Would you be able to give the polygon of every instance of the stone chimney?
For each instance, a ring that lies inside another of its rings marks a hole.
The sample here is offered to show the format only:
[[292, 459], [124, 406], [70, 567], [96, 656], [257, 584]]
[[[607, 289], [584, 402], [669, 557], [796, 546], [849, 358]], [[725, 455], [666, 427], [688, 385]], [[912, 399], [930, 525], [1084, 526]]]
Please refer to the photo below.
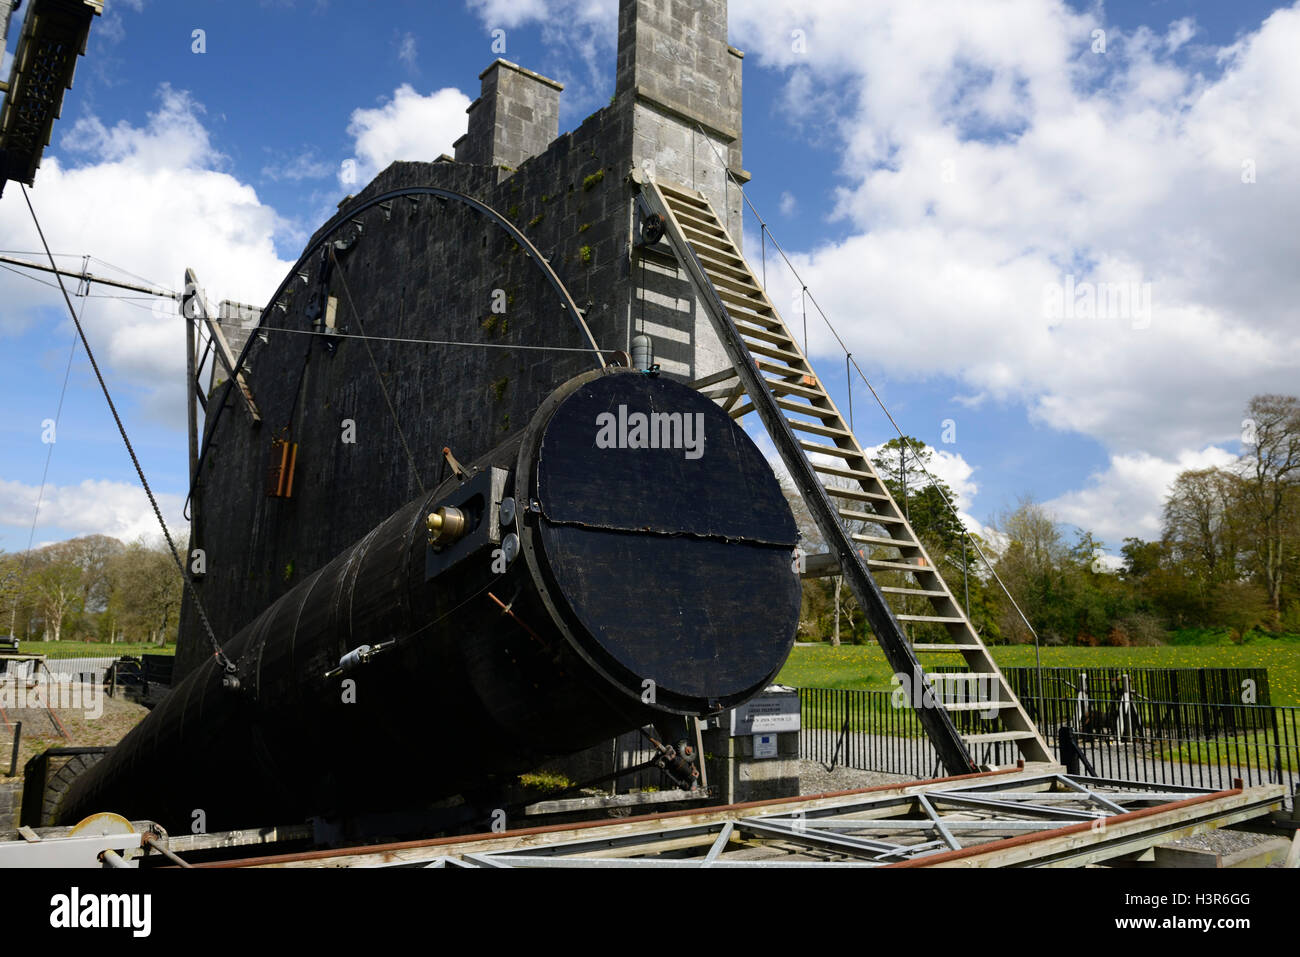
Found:
[[727, 170], [742, 183], [750, 179], [742, 167], [742, 52], [727, 44], [727, 0], [620, 0], [616, 92], [616, 103], [632, 112], [632, 161], [639, 169], [651, 162], [656, 175], [702, 191], [725, 220], [736, 244], [741, 244], [741, 197], [727, 179]]
[[498, 59], [480, 74], [481, 94], [468, 108], [468, 132], [454, 144], [456, 162], [507, 167], [502, 174], [507, 175], [528, 159], [544, 152], [557, 137], [559, 130], [559, 98], [563, 85], [503, 59]]

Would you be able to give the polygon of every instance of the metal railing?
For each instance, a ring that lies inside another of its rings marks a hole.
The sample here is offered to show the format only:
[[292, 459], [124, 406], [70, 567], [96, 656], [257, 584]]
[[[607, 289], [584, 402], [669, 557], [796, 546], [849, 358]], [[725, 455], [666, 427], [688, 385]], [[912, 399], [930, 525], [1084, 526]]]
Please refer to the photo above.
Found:
[[[1096, 697], [1082, 710], [1077, 696], [1041, 698], [1026, 696], [1020, 699], [1062, 760], [1058, 731], [1068, 727], [1079, 750], [1097, 776], [1174, 785], [1227, 788], [1239, 777], [1245, 784], [1281, 783], [1292, 796], [1300, 789], [1300, 707]], [[891, 691], [802, 688], [800, 692], [802, 719], [799, 756], [829, 768], [842, 767], [922, 778], [938, 775], [938, 760], [913, 711]], [[980, 764], [1004, 766], [1017, 759], [1012, 746], [999, 742], [981, 747], [975, 755]], [[981, 712], [963, 710], [952, 715], [962, 733], [976, 733], [993, 727]]]

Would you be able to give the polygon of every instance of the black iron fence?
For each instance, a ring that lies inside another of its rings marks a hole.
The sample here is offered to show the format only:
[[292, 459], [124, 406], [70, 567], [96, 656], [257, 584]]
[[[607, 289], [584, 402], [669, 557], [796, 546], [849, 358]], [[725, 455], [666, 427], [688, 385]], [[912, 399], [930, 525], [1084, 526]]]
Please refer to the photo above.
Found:
[[[1061, 727], [1070, 728], [1079, 752], [1096, 775], [1155, 783], [1228, 788], [1238, 777], [1247, 784], [1282, 783], [1292, 795], [1300, 788], [1300, 708], [1253, 704], [1216, 704], [1140, 699], [1129, 697], [1021, 697], [1021, 702], [1037, 722], [1040, 731], [1064, 761], [1058, 738]], [[837, 766], [923, 778], [943, 774], [938, 758], [910, 705], [897, 692], [800, 688], [802, 719], [800, 756], [831, 768]], [[951, 716], [962, 733], [996, 731], [996, 712], [956, 711]], [[1018, 756], [1013, 743], [1000, 742], [981, 746], [974, 755], [980, 764], [1005, 766], [1014, 763]], [[944, 700], [961, 700], [949, 684], [941, 689]]]
[[[1118, 698], [1127, 686], [1131, 697], [1180, 704], [1271, 704], [1267, 668], [1173, 668], [1151, 667], [1091, 667], [1046, 667], [1041, 669], [1041, 688], [1038, 668], [1030, 667], [1011, 667], [1001, 669], [1014, 693], [1021, 698], [1074, 698], [1082, 694], [1091, 698]], [[926, 669], [933, 674], [966, 672], [962, 665]]]

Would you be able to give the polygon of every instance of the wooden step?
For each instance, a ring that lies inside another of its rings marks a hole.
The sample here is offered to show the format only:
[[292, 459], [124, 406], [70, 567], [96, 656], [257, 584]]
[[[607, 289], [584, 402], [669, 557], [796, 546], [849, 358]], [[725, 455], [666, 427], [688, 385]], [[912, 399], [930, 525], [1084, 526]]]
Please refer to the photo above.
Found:
[[[904, 615], [900, 614], [895, 617], [901, 621], [921, 622], [951, 624], [965, 624], [966, 620], [964, 617], [916, 615]], [[973, 647], [982, 647], [980, 646], [970, 646]]]
[[673, 209], [673, 213], [682, 226], [701, 230], [725, 239], [727, 235], [725, 230], [710, 212], [686, 204], [682, 204]]
[[744, 261], [736, 261], [735, 257], [721, 255], [696, 249], [696, 253], [711, 278], [716, 274], [724, 275], [734, 279], [748, 281], [761, 288], [753, 275]]
[[[970, 652], [982, 652], [987, 653], [983, 646], [975, 644], [939, 643], [913, 643], [912, 648], [918, 653], [964, 654]], [[902, 616], [896, 616], [902, 620]]]
[[871, 544], [910, 550], [916, 550], [921, 546], [914, 540], [900, 540], [889, 537], [874, 536], [861, 533], [851, 533], [851, 540], [863, 544]]
[[960, 736], [969, 744], [981, 744], [1027, 740], [1037, 737], [1036, 732], [1026, 731], [1003, 731], [987, 733], [964, 734]]
[[705, 208], [709, 208], [701, 194], [689, 187], [662, 180], [656, 180], [655, 185], [670, 198], [670, 205], [672, 205], [671, 200], [682, 200]]
[[730, 314], [733, 306], [752, 311], [757, 316], [761, 316], [763, 308], [771, 308], [765, 306], [762, 300], [726, 287], [714, 287], [718, 295], [727, 307]]
[[772, 393], [776, 395], [787, 394], [793, 394], [813, 398], [818, 398], [824, 395], [820, 390], [790, 382], [781, 382], [764, 377], [765, 382]]
[[931, 598], [951, 597], [946, 590], [925, 589], [894, 586], [879, 586], [882, 593], [921, 596]]
[[891, 525], [905, 525], [906, 521], [902, 518], [848, 509], [839, 509], [838, 512], [841, 517], [850, 520], [854, 520], [872, 524]]
[[751, 353], [776, 359], [786, 363], [792, 371], [804, 374], [811, 374], [811, 368], [800, 354], [781, 349], [775, 345], [771, 345], [758, 342], [746, 342], [746, 346]]
[[723, 303], [733, 321], [738, 319], [752, 325], [758, 325], [775, 331], [779, 331], [789, 336], [789, 332], [771, 307], [765, 305], [761, 305], [755, 300], [743, 297], [739, 298], [734, 297]]
[[[852, 488], [842, 488], [835, 486], [828, 485], [824, 488], [829, 496], [836, 498], [840, 498], [858, 501], [889, 502], [890, 498], [887, 494]], [[839, 474], [839, 471], [828, 471], [827, 474]], [[817, 470], [816, 464], [813, 469]], [[827, 465], [826, 469], [831, 468]]]
[[736, 324], [737, 329], [744, 338], [753, 338], [763, 340], [782, 347], [792, 352], [797, 351], [797, 345], [782, 329], [765, 326], [750, 325], [746, 319], [743, 324], [733, 316], [733, 320]]
[[703, 245], [723, 253], [729, 253], [730, 240], [719, 227], [708, 227], [698, 224], [690, 217], [678, 219], [684, 233], [693, 246]]
[[986, 701], [969, 701], [947, 702], [943, 701], [941, 696], [936, 695], [943, 708], [950, 712], [980, 712], [1016, 708], [1015, 702], [1008, 700]]
[[[827, 463], [821, 463], [813, 462], [813, 469], [820, 473], [826, 474], [873, 484], [879, 486], [879, 480], [871, 473]], [[884, 493], [876, 493], [864, 491], [858, 494], [856, 489], [841, 489], [834, 487], [827, 487], [828, 494], [841, 495], [848, 498], [858, 498], [862, 495], [866, 495], [871, 500], [886, 500]]]
[[747, 278], [741, 279], [723, 275], [710, 270], [709, 275], [710, 280], [718, 291], [725, 289], [743, 296], [756, 303], [763, 302], [762, 292], [757, 283]]
[[[835, 421], [843, 425], [839, 415], [833, 408], [813, 405], [787, 398], [776, 398], [775, 401], [778, 407], [784, 410], [816, 417], [824, 421]], [[818, 399], [825, 403], [829, 403], [828, 399], [823, 396]]]
[[844, 448], [819, 444], [804, 440], [800, 440], [799, 444], [807, 452], [832, 456], [848, 459], [866, 460], [863, 454], [858, 448]]
[[833, 438], [852, 438], [851, 432], [817, 422], [808, 422], [787, 417], [786, 420], [793, 431], [822, 435]]
[[702, 249], [721, 256], [740, 259], [740, 253], [728, 239], [705, 233], [692, 227], [687, 223], [681, 223], [684, 237], [695, 250], [697, 254]]
[[933, 567], [928, 565], [924, 566], [893, 561], [871, 559], [866, 561], [868, 568], [884, 570], [898, 570], [921, 574], [935, 574]]

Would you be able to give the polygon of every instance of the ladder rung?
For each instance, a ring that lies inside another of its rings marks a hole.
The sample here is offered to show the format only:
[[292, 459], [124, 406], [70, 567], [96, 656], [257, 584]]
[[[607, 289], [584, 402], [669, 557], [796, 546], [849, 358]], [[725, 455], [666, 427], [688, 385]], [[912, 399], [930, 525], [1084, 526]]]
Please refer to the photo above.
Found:
[[983, 645], [973, 644], [937, 643], [916, 643], [912, 645], [913, 650], [919, 653], [965, 653], [974, 651], [987, 653]]
[[739, 279], [720, 274], [714, 268], [706, 267], [706, 273], [717, 290], [727, 289], [746, 297], [758, 304], [763, 302], [761, 289], [756, 282], [748, 279]]
[[734, 420], [742, 418], [749, 413], [755, 410], [752, 402], [746, 402], [741, 405], [733, 409], [729, 413], [730, 417]]
[[[861, 489], [843, 488], [832, 486], [825, 486], [828, 496], [859, 501], [870, 501], [887, 502], [891, 500], [885, 493], [869, 492]], [[818, 471], [825, 471], [829, 474], [841, 474], [841, 470], [830, 471], [831, 467], [827, 466], [820, 467], [814, 464], [814, 469]]]
[[966, 620], [962, 617], [923, 615], [906, 615], [900, 614], [895, 617], [901, 621], [938, 623], [953, 624], [964, 624]]
[[702, 228], [708, 231], [715, 231], [722, 236], [726, 235], [725, 231], [710, 210], [692, 206], [688, 204], [679, 204], [673, 209], [674, 215], [678, 218], [682, 225], [693, 224], [691, 228]]
[[930, 597], [950, 597], [947, 591], [943, 590], [925, 589], [914, 588], [895, 586], [880, 586], [880, 590], [884, 593]]
[[731, 242], [720, 228], [697, 224], [687, 213], [684, 217], [675, 211], [683, 231], [692, 245], [705, 244], [722, 252], [728, 252], [727, 247]]
[[[737, 329], [743, 337], [760, 339], [785, 347], [792, 352], [798, 347], [789, 336], [779, 329], [774, 329], [770, 327], [754, 328], [747, 324], [743, 325], [737, 323]], [[732, 316], [734, 322], [736, 317]]]
[[988, 711], [1015, 708], [1015, 702], [1008, 700], [944, 702], [939, 698], [939, 702], [946, 711], [954, 712]]
[[800, 354], [781, 349], [774, 345], [767, 345], [757, 342], [747, 342], [746, 346], [751, 353], [767, 356], [785, 362], [794, 373], [811, 374], [811, 368]]
[[934, 568], [928, 565], [924, 566], [894, 561], [880, 560], [871, 559], [866, 561], [868, 568], [886, 570], [899, 570], [917, 573], [925, 573], [936, 574]]
[[841, 448], [837, 446], [829, 446], [800, 439], [799, 443], [802, 448], [811, 453], [829, 455], [847, 459], [864, 459], [863, 453], [858, 448]]
[[770, 391], [776, 394], [793, 394], [813, 398], [820, 398], [825, 394], [819, 390], [803, 385], [792, 383], [777, 381], [763, 377]]
[[804, 432], [832, 437], [852, 438], [852, 434], [844, 430], [820, 423], [810, 422], [794, 419], [787, 417], [786, 420], [794, 431]]
[[[784, 410], [817, 417], [824, 421], [842, 421], [834, 409], [820, 407], [784, 398], [776, 398], [775, 401], [778, 407]], [[821, 401], [826, 401], [823, 396]]]
[[877, 513], [865, 512], [849, 509], [839, 509], [838, 513], [842, 518], [875, 524], [890, 525], [902, 525], [906, 524], [905, 520], [899, 517], [883, 515]]
[[789, 336], [789, 333], [769, 305], [760, 305], [752, 299], [741, 297], [723, 297], [729, 314], [733, 320], [739, 320], [754, 325], [758, 325], [768, 329], [780, 331]]
[[865, 544], [872, 544], [903, 549], [919, 549], [919, 544], [913, 540], [900, 540], [889, 537], [873, 536], [854, 532], [851, 536], [853, 541]]
[[724, 287], [719, 288], [715, 286], [715, 290], [724, 303], [729, 304], [728, 313], [732, 311], [731, 306], [738, 307], [743, 310], [748, 310], [760, 318], [767, 318], [759, 311], [763, 309], [772, 309], [761, 298]]
[[1036, 733], [1031, 731], [1004, 731], [1000, 732], [969, 734], [962, 734], [961, 737], [969, 744], [993, 743], [1014, 741], [1031, 739], [1037, 737]]
[[669, 185], [661, 181], [657, 181], [660, 190], [665, 193], [674, 209], [683, 203], [690, 204], [702, 209], [708, 209], [706, 201], [694, 194], [686, 188]]
[[745, 264], [725, 261], [734, 257], [724, 257], [717, 254], [709, 255], [700, 250], [696, 250], [697, 255], [711, 277], [715, 272], [735, 278], [754, 283], [755, 286], [759, 286]]
[[683, 234], [689, 243], [694, 247], [702, 246], [728, 257], [741, 259], [740, 252], [727, 237], [707, 232], [694, 225], [688, 210], [685, 218], [678, 217], [678, 209], [674, 208], [672, 212], [682, 229]]
[[[813, 463], [814, 470], [821, 473], [867, 482], [878, 482], [877, 477], [870, 473], [827, 463]], [[862, 492], [857, 495], [846, 494], [842, 497], [856, 498], [865, 495], [872, 500], [885, 500], [885, 495], [881, 493]], [[841, 493], [856, 492], [856, 490], [827, 487], [828, 494], [837, 495]]]
[[[783, 386], [796, 385], [805, 388], [812, 388], [806, 382], [810, 379], [816, 384], [815, 377], [808, 371], [793, 369], [787, 365], [781, 364], [762, 356], [757, 356], [750, 354], [761, 373], [769, 373], [778, 377], [777, 382]], [[818, 398], [823, 394], [818, 393]]]

